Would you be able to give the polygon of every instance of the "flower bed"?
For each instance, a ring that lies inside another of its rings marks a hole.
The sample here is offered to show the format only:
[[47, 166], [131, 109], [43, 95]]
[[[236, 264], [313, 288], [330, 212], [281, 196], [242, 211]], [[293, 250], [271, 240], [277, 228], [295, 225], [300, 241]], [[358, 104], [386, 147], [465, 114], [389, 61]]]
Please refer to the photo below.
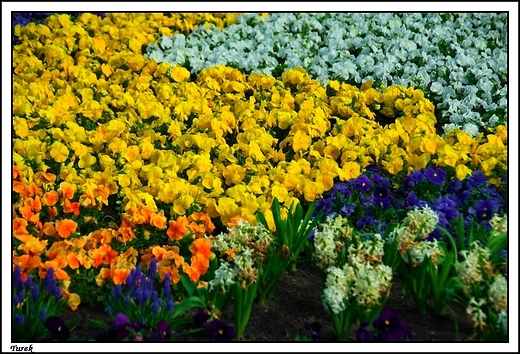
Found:
[[[181, 340], [185, 334], [205, 330], [210, 340], [242, 339], [255, 301], [262, 305], [272, 300], [281, 275], [296, 269], [306, 254], [322, 277], [322, 298], [339, 340], [347, 340], [353, 324], [358, 330], [357, 340], [406, 340], [414, 336], [391, 309], [384, 309], [395, 275], [403, 276], [402, 288], [413, 296], [420, 313], [425, 313], [427, 300], [433, 299], [439, 315], [455, 306], [467, 309], [478, 340], [507, 341], [507, 174], [507, 94], [504, 34], [508, 24], [501, 14], [440, 15], [434, 14], [111, 14], [53, 14], [14, 28], [13, 74], [13, 276], [15, 280], [13, 326], [24, 327], [29, 313], [37, 312], [32, 331], [17, 331], [17, 340], [70, 339], [56, 328], [66, 328], [42, 303], [43, 295], [76, 309], [84, 303], [105, 307], [113, 323], [100, 323], [100, 340]], [[36, 278], [58, 281], [61, 293], [36, 294], [32, 284]], [[223, 322], [228, 305], [234, 308], [234, 323]], [[471, 77], [458, 77], [465, 66], [476, 68]], [[429, 28], [433, 41], [416, 26]], [[395, 332], [384, 324], [395, 323], [400, 332]], [[473, 49], [467, 44], [483, 37]]]

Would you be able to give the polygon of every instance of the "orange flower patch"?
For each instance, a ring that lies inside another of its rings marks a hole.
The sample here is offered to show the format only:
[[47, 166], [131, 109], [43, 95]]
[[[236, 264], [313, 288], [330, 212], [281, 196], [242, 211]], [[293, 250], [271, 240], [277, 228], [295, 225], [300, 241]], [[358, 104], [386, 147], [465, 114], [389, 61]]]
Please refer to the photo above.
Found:
[[178, 269], [174, 267], [161, 267], [159, 268], [158, 269], [159, 276], [162, 282], [163, 280], [164, 282], [164, 278], [167, 273], [170, 274], [171, 284], [177, 284], [180, 280], [180, 275]]
[[188, 219], [184, 216], [178, 218], [178, 219], [174, 221], [170, 221], [169, 226], [167, 232], [168, 237], [171, 239], [176, 240], [180, 240], [185, 236], [188, 231], [187, 227], [188, 223]]
[[13, 221], [13, 235], [18, 238], [20, 238], [16, 236], [19, 236], [28, 235], [28, 232], [26, 228], [28, 224], [26, 219], [20, 218], [14, 218]]
[[20, 214], [24, 219], [29, 220], [34, 214], [30, 205], [23, 205], [25, 206], [21, 206], [18, 210]]
[[100, 286], [104, 283], [105, 280], [109, 278], [111, 273], [109, 268], [102, 268], [99, 274], [97, 275], [95, 280], [97, 285]]
[[112, 231], [111, 229], [103, 228], [91, 232], [88, 236], [88, 239], [86, 249], [90, 250], [95, 248], [99, 245], [97, 244], [106, 245], [110, 245], [111, 240], [113, 236]]
[[34, 184], [34, 182], [31, 183], [31, 184], [26, 187], [25, 192], [28, 194], [23, 197], [29, 196], [32, 197], [38, 195], [42, 195], [43, 191], [43, 190]]
[[40, 196], [36, 196], [33, 200], [33, 198], [29, 198], [25, 199], [24, 204], [24, 206], [29, 206], [34, 212], [38, 212], [41, 211], [41, 207], [42, 207]]
[[53, 222], [45, 222], [43, 225], [40, 235], [41, 237], [41, 234], [45, 234], [47, 236], [51, 236], [56, 233], [56, 230], [54, 226]]
[[34, 214], [29, 220], [31, 223], [35, 225], [36, 229], [41, 230], [42, 226], [42, 223], [40, 221], [40, 214], [38, 213], [39, 214]]
[[64, 220], [60, 220], [56, 221], [56, 223], [55, 228], [59, 236], [63, 238], [67, 238], [68, 237], [76, 231], [78, 224], [72, 220], [68, 219], [62, 219]]
[[49, 260], [62, 259], [66, 259], [67, 251], [67, 247], [68, 247], [65, 241], [59, 241], [52, 243], [51, 247], [48, 249], [45, 255]]
[[126, 269], [122, 268], [124, 269], [114, 269], [114, 270], [111, 274], [114, 284], [117, 285], [122, 283], [126, 283], [126, 280], [131, 271], [131, 269]]
[[117, 251], [112, 249], [110, 245], [106, 244], [108, 245], [103, 245], [96, 249], [88, 250], [88, 254], [91, 260], [92, 266], [95, 268], [97, 268], [103, 264], [111, 264], [112, 260], [116, 258], [118, 253]]
[[183, 265], [183, 272], [187, 274], [192, 282], [197, 282], [199, 279], [201, 274], [200, 273], [197, 268], [186, 263], [184, 264]]
[[26, 254], [25, 255], [19, 256], [13, 256], [13, 265], [15, 266], [19, 266], [23, 273], [29, 273], [34, 269], [40, 266], [41, 262], [41, 258], [38, 256], [34, 256]]
[[70, 200], [68, 199], [64, 199], [63, 204], [63, 209], [64, 213], [74, 213], [75, 216], [79, 216], [80, 212], [80, 203], [78, 202], [70, 202]]
[[136, 237], [135, 234], [132, 229], [134, 225], [128, 221], [126, 217], [124, 217], [122, 222], [120, 226], [117, 231], [114, 231], [114, 236], [116, 236], [118, 241], [125, 243], [132, 240]]
[[25, 254], [27, 254], [31, 256], [37, 256], [41, 255], [44, 250], [46, 249], [48, 240], [41, 241], [37, 238], [30, 236], [29, 238], [25, 240], [23, 244], [21, 244], [18, 248], [18, 250], [22, 250]]
[[17, 179], [19, 177], [17, 176], [23, 177], [22, 172], [18, 166], [14, 165], [13, 164], [12, 173], [13, 179]]
[[50, 209], [49, 207], [48, 213], [49, 211], [49, 216], [52, 218], [58, 215], [58, 211], [56, 207], [51, 207]]
[[191, 266], [197, 269], [197, 270], [200, 276], [201, 275], [205, 274], [209, 267], [209, 259], [205, 257], [201, 254], [200, 253], [196, 253], [195, 255], [191, 257]]
[[34, 180], [40, 183], [41, 184], [52, 184], [54, 183], [56, 179], [56, 175], [50, 173], [39, 171], [34, 176]]
[[205, 238], [200, 238], [193, 241], [190, 247], [190, 250], [194, 255], [199, 254], [208, 259], [210, 258], [211, 252], [211, 243], [209, 239]]
[[57, 203], [59, 196], [58, 192], [54, 191], [48, 191], [50, 192], [46, 192], [43, 196], [43, 204], [47, 206], [53, 206]]
[[164, 210], [162, 210], [158, 213], [152, 213], [150, 216], [150, 224], [160, 229], [162, 229], [166, 227], [166, 222], [167, 220], [165, 216], [164, 215]]
[[[14, 181], [13, 184], [13, 191], [21, 195], [23, 194], [21, 193], [25, 191], [25, 184], [21, 182], [17, 181]], [[27, 196], [26, 194], [25, 196]]]
[[44, 263], [40, 264], [40, 270], [38, 274], [39, 274], [40, 278], [45, 278], [45, 277], [47, 273], [48, 269], [52, 267], [54, 270], [55, 278], [61, 281], [68, 280], [70, 280], [70, 276], [62, 269], [66, 266], [67, 266], [67, 262], [65, 259], [61, 258], [57, 258], [56, 260], [47, 261]]
[[193, 222], [187, 226], [187, 227], [190, 231], [194, 233], [196, 238], [200, 238], [204, 237], [206, 230], [204, 226], [204, 225], [197, 224]]
[[74, 197], [75, 191], [75, 186], [67, 182], [62, 182], [60, 185], [58, 190], [64, 198], [72, 199]]
[[226, 226], [230, 228], [237, 227], [239, 222], [242, 221], [249, 221], [249, 218], [245, 217], [247, 216], [238, 215], [233, 217], [232, 217]]
[[204, 226], [206, 232], [210, 234], [214, 231], [215, 227], [209, 215], [205, 213], [199, 213], [197, 212], [190, 215], [189, 218], [190, 221], [193, 221], [199, 224], [202, 222]]

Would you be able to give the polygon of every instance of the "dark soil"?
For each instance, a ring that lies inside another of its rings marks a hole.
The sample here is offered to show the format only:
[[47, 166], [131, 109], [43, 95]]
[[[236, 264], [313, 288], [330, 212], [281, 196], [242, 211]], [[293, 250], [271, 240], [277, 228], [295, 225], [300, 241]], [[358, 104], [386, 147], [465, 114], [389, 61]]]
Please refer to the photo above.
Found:
[[[311, 263], [301, 263], [296, 271], [287, 271], [282, 275], [273, 298], [268, 298], [265, 305], [254, 304], [248, 326], [241, 341], [264, 342], [296, 341], [304, 336], [310, 339], [310, 333], [305, 327], [306, 323], [319, 323], [321, 327], [320, 333], [322, 342], [336, 342], [332, 321], [321, 303], [322, 281], [317, 271]], [[412, 341], [425, 342], [454, 342], [471, 340], [472, 329], [463, 310], [452, 306], [457, 318], [448, 313], [441, 315], [433, 315], [433, 304], [429, 304], [428, 314], [422, 315], [418, 313], [416, 304], [410, 295], [402, 295], [399, 279], [394, 279], [392, 291], [386, 306], [396, 309], [414, 334]], [[101, 330], [87, 320], [91, 319], [100, 320], [108, 324], [110, 320], [102, 311], [89, 309], [81, 304], [76, 312], [66, 311], [63, 315], [65, 320], [73, 320], [78, 323], [72, 332], [71, 340], [86, 341], [93, 340]], [[230, 303], [227, 310], [222, 319], [232, 326], [234, 317], [233, 303]], [[205, 341], [209, 339], [203, 334], [187, 337], [182, 337], [181, 341]], [[356, 341], [355, 332], [358, 326], [353, 324], [349, 341]], [[458, 335], [456, 329], [456, 322], [458, 326]]]

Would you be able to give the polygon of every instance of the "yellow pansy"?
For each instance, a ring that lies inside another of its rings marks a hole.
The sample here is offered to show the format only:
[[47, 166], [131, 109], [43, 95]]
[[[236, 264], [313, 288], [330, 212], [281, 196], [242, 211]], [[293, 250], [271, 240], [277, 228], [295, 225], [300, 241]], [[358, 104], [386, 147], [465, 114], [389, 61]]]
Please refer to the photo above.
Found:
[[420, 149], [423, 153], [424, 152], [431, 154], [435, 154], [436, 152], [436, 146], [435, 142], [427, 138], [423, 138], [420, 142]]
[[50, 147], [49, 155], [57, 162], [64, 162], [68, 158], [69, 152], [68, 148], [65, 145], [58, 141], [55, 141]]
[[463, 180], [467, 177], [465, 176], [471, 175], [472, 171], [466, 165], [460, 164], [456, 166], [456, 176], [459, 180]]
[[310, 136], [307, 135], [304, 131], [300, 130], [298, 130], [295, 134], [293, 138], [292, 145], [293, 150], [296, 152], [301, 151], [299, 150], [304, 150], [308, 149], [312, 141]]
[[238, 165], [234, 164], [227, 166], [223, 169], [222, 173], [225, 179], [226, 179], [225, 183], [228, 185], [237, 184], [241, 182], [245, 176], [246, 170], [242, 167]]
[[324, 190], [320, 184], [312, 181], [307, 181], [304, 186], [303, 189], [304, 199], [310, 202], [314, 201], [316, 198], [324, 192]]
[[81, 156], [78, 162], [78, 167], [81, 168], [88, 168], [97, 162], [96, 157], [92, 156], [89, 151]]
[[121, 152], [127, 148], [127, 143], [123, 140], [117, 137], [116, 137], [109, 143], [108, 147], [111, 152], [112, 150], [112, 153], [116, 154]]
[[361, 166], [357, 163], [352, 161], [348, 161], [344, 163], [342, 167], [342, 171], [344, 172], [343, 177], [343, 181], [347, 181], [353, 178], [358, 178], [361, 174]]
[[186, 210], [191, 206], [193, 205], [194, 199], [191, 195], [184, 194], [174, 200], [173, 207], [173, 211], [179, 215], [184, 215], [186, 214]]
[[26, 138], [29, 134], [29, 128], [27, 124], [27, 120], [24, 118], [14, 117], [13, 120], [13, 127], [17, 136], [21, 138]]
[[177, 82], [181, 82], [184, 81], [190, 77], [190, 73], [189, 72], [186, 68], [180, 66], [176, 66], [170, 69], [170, 74], [169, 74], [172, 79]]

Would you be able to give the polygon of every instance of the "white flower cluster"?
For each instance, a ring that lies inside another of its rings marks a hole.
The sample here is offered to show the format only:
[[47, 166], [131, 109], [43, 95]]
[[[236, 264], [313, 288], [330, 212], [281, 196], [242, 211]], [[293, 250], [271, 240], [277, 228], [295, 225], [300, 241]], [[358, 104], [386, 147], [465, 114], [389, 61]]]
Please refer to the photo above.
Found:
[[477, 329], [478, 331], [483, 332], [486, 330], [487, 326], [486, 320], [487, 316], [482, 309], [486, 305], [486, 301], [483, 299], [476, 300], [476, 299], [472, 297], [466, 309], [467, 314], [470, 316], [470, 320], [472, 324], [473, 328]]
[[482, 268], [488, 268], [492, 267], [489, 261], [490, 251], [486, 248], [479, 246], [477, 242], [472, 243], [471, 251], [465, 250], [460, 251], [460, 253], [464, 259], [464, 260], [458, 263], [457, 266], [459, 277], [463, 284], [465, 289], [468, 290], [472, 284], [481, 283], [484, 279], [482, 272]]
[[350, 264], [361, 263], [365, 263], [378, 264], [383, 262], [384, 248], [384, 242], [380, 234], [374, 234], [373, 237], [368, 240], [362, 242], [358, 242], [356, 245], [352, 244], [348, 247], [348, 259]]
[[496, 214], [491, 218], [490, 223], [492, 229], [491, 234], [494, 235], [498, 235], [507, 233], [507, 225], [508, 227], [507, 220], [507, 216], [505, 213], [502, 217]]
[[376, 307], [381, 303], [382, 299], [388, 295], [391, 286], [392, 270], [389, 266], [382, 264], [373, 265], [369, 263], [359, 263], [352, 265], [347, 263], [341, 268], [334, 266], [328, 268], [323, 295], [323, 302], [326, 308], [330, 308], [334, 314], [338, 314], [345, 310], [348, 306], [360, 306], [366, 309]]
[[215, 275], [213, 279], [209, 281], [209, 288], [211, 292], [214, 289], [220, 289], [225, 293], [236, 281], [237, 270], [228, 262], [222, 262], [219, 268], [215, 271]]
[[255, 248], [259, 248], [263, 249], [268, 247], [272, 240], [271, 232], [260, 223], [254, 226], [245, 220], [240, 220], [236, 227], [232, 227], [228, 228], [228, 233], [222, 233], [216, 236], [212, 241], [212, 246], [216, 251], [224, 252], [233, 250], [237, 251], [249, 245], [255, 245]]
[[232, 265], [225, 261], [215, 273], [215, 279], [209, 282], [211, 289], [214, 287], [220, 287], [224, 292], [231, 285], [236, 282], [240, 282], [242, 289], [257, 281], [258, 271], [255, 264], [263, 262], [267, 249], [272, 241], [271, 233], [263, 224], [251, 225], [248, 221], [240, 220], [236, 226], [228, 228], [228, 233], [222, 233], [216, 236], [212, 241], [212, 247], [223, 255], [227, 255], [230, 262], [232, 261]]
[[401, 223], [389, 234], [390, 240], [397, 239], [398, 243], [398, 248], [402, 258], [406, 263], [410, 263], [415, 267], [421, 264], [427, 255], [436, 267], [438, 259], [442, 256], [442, 252], [439, 247], [437, 240], [430, 241], [424, 240], [436, 227], [439, 219], [438, 214], [427, 205], [421, 209], [417, 208], [409, 211]]
[[500, 274], [493, 282], [490, 286], [488, 293], [492, 308], [496, 311], [499, 312], [503, 310], [507, 310], [507, 281], [505, 277]]
[[313, 257], [318, 267], [324, 270], [333, 265], [336, 265], [338, 254], [344, 246], [344, 240], [350, 241], [353, 229], [353, 228], [348, 225], [347, 220], [340, 215], [334, 217], [328, 216], [322, 224], [320, 231], [319, 229], [315, 231], [314, 242], [315, 247]]
[[221, 30], [214, 26], [208, 29], [204, 26], [197, 27], [187, 38], [182, 34], [160, 38], [157, 44], [149, 44], [146, 55], [156, 61], [182, 65], [196, 74], [205, 68], [221, 65], [235, 67], [247, 73], [258, 72], [278, 76], [287, 68], [302, 67], [314, 78], [324, 84], [333, 78], [358, 85], [367, 80], [373, 80], [382, 86], [396, 85], [411, 86], [422, 89], [435, 104], [442, 117], [451, 122], [443, 127], [445, 131], [459, 128], [475, 136], [481, 128], [507, 123], [507, 37], [507, 13], [460, 13], [454, 14], [424, 13], [275, 13], [264, 18], [251, 13], [237, 17], [238, 23]]
[[[383, 264], [384, 243], [380, 234], [374, 234], [368, 238], [353, 234], [353, 230], [348, 224], [347, 219], [338, 214], [334, 217], [327, 217], [321, 231], [315, 231], [315, 251], [314, 256], [317, 265], [327, 273], [322, 300], [326, 309], [330, 308], [336, 315], [350, 306], [356, 305], [365, 308], [375, 308], [387, 294], [390, 289], [392, 276], [392, 268]], [[345, 250], [346, 254], [345, 264], [341, 264], [338, 253]]]

